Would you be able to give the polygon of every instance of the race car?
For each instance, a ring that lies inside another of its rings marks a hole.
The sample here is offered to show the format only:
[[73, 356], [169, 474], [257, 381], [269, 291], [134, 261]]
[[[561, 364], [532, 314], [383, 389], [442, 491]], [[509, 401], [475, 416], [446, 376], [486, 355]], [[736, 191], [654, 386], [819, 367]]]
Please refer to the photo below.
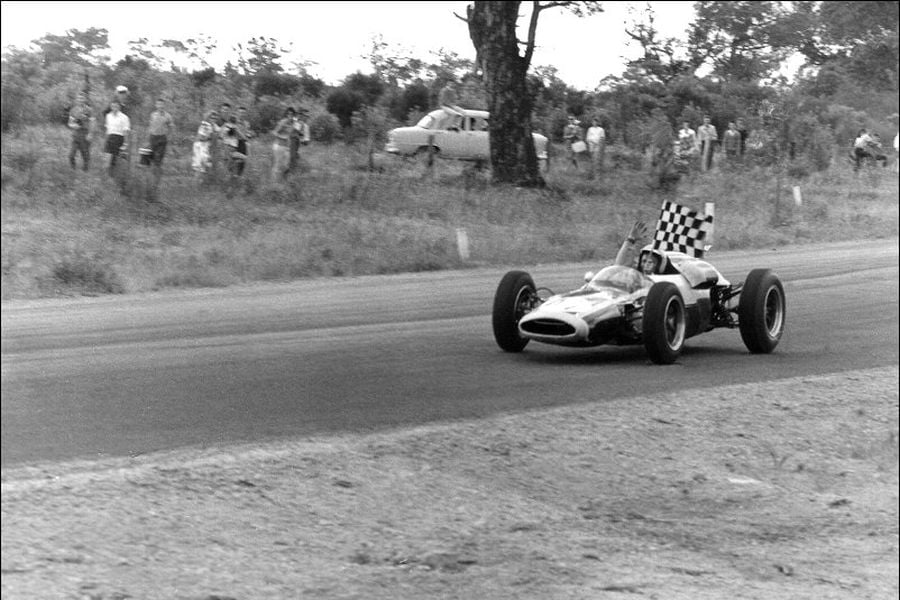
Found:
[[686, 339], [717, 328], [738, 328], [744, 343], [751, 353], [770, 353], [777, 347], [785, 328], [786, 303], [783, 285], [778, 276], [769, 269], [752, 269], [743, 283], [732, 284], [709, 262], [680, 252], [661, 252], [648, 246], [641, 252], [658, 252], [661, 259], [656, 273], [648, 275], [630, 266], [613, 265], [585, 275], [586, 284], [570, 292], [558, 294], [536, 286], [529, 273], [517, 270], [506, 272], [497, 289], [493, 304], [492, 322], [495, 341], [506, 352], [521, 352], [530, 341], [573, 347], [587, 347], [603, 345], [643, 345], [654, 364], [672, 364], [680, 356]]

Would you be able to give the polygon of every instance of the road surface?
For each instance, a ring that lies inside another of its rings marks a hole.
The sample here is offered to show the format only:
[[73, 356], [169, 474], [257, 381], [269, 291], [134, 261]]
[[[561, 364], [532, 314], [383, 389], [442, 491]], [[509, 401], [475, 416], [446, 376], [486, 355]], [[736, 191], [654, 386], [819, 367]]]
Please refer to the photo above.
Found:
[[[282, 284], [113, 297], [6, 302], [2, 310], [2, 466], [140, 454], [182, 447], [206, 447], [332, 432], [360, 432], [584, 402], [681, 390], [694, 394], [711, 387], [898, 364], [898, 242], [891, 240], [711, 254], [709, 258], [731, 281], [741, 281], [753, 267], [770, 267], [784, 280], [787, 300], [787, 330], [773, 355], [749, 355], [736, 330], [719, 330], [690, 339], [680, 360], [672, 366], [651, 366], [642, 348], [567, 349], [531, 343], [522, 354], [503, 354], [492, 339], [489, 308], [503, 269], [489, 268], [405, 275], [314, 280]], [[529, 267], [538, 285], [564, 292], [581, 284], [581, 274], [594, 264]]]

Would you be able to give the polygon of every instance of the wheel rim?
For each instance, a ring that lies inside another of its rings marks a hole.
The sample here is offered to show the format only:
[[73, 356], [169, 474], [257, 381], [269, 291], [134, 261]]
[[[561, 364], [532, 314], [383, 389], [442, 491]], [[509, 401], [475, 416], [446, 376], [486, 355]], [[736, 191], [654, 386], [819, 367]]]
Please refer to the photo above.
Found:
[[664, 321], [664, 327], [666, 343], [670, 349], [677, 350], [682, 346], [685, 334], [685, 320], [683, 306], [677, 297], [671, 297], [666, 306]]
[[525, 314], [531, 311], [533, 307], [533, 299], [534, 295], [531, 289], [527, 287], [522, 287], [517, 294], [514, 305], [514, 315], [515, 323], [517, 324]]
[[783, 301], [781, 292], [776, 286], [772, 286], [767, 291], [764, 304], [764, 321], [767, 333], [771, 337], [777, 337], [780, 333], [783, 323], [784, 318]]

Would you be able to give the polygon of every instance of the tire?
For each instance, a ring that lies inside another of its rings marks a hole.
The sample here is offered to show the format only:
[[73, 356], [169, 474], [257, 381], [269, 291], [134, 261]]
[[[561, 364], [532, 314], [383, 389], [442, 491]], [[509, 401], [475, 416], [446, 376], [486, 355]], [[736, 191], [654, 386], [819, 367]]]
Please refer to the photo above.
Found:
[[643, 341], [651, 361], [657, 364], [672, 364], [677, 360], [683, 348], [686, 337], [687, 324], [684, 300], [676, 285], [670, 282], [657, 282], [650, 288], [645, 305], [642, 319]]
[[532, 307], [532, 301], [536, 293], [535, 286], [532, 278], [528, 273], [521, 271], [510, 271], [505, 274], [498, 286], [493, 303], [492, 320], [493, 331], [495, 339], [500, 348], [508, 352], [521, 352], [530, 340], [521, 336], [518, 329], [518, 322]]
[[751, 353], [771, 353], [778, 344], [784, 331], [786, 312], [786, 304], [783, 286], [779, 278], [770, 269], [754, 269], [749, 274], [742, 289], [738, 307], [739, 327], [744, 344]]
[[433, 165], [434, 161], [439, 155], [439, 150], [437, 147], [421, 146], [416, 152], [415, 157], [417, 162], [424, 166], [429, 167]]

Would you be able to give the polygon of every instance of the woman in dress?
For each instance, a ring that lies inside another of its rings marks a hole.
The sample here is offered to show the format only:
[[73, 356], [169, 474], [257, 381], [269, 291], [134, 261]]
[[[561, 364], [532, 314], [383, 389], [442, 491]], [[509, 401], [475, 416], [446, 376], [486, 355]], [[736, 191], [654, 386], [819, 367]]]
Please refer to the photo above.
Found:
[[217, 115], [216, 111], [210, 111], [201, 123], [198, 129], [193, 147], [192, 167], [199, 177], [208, 173], [212, 165], [212, 159], [210, 146], [216, 131], [216, 127], [214, 124]]

